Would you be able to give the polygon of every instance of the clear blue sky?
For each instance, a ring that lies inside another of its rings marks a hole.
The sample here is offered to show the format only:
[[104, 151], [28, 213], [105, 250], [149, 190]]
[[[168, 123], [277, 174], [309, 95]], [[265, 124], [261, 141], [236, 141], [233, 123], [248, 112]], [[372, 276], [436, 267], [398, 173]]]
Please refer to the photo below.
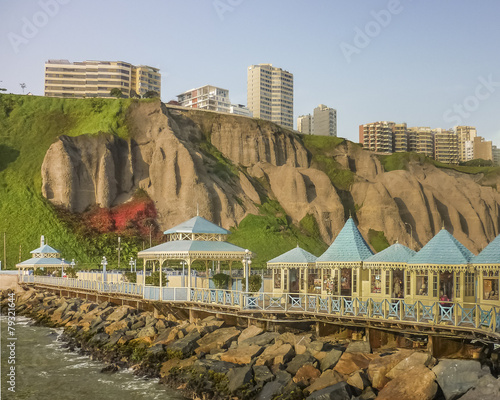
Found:
[[[167, 102], [183, 91], [206, 84], [228, 88], [232, 103], [246, 103], [246, 69], [251, 64], [270, 63], [294, 73], [294, 116], [310, 113], [320, 102], [338, 110], [338, 135], [356, 141], [359, 124], [381, 120], [406, 122], [411, 126], [451, 127], [458, 123], [476, 126], [479, 134], [500, 146], [500, 55], [498, 42], [500, 38], [500, 2], [493, 0], [472, 1], [452, 0], [331, 1], [265, 0], [155, 0], [136, 1], [120, 0], [0, 0], [2, 23], [0, 27], [0, 86], [13, 93], [21, 93], [20, 82], [26, 83], [27, 91], [43, 96], [43, 64], [47, 59], [90, 60], [120, 60], [159, 67], [162, 74], [162, 99]], [[40, 26], [31, 31], [26, 27], [34, 21]]]

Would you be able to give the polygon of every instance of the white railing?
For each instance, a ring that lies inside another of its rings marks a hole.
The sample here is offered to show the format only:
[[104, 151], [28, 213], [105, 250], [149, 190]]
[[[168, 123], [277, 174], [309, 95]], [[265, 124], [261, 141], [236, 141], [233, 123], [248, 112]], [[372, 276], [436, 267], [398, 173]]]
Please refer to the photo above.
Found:
[[475, 303], [410, 301], [403, 299], [379, 299], [367, 297], [356, 297], [329, 295], [303, 294], [248, 293], [243, 291], [200, 288], [146, 286], [130, 283], [105, 283], [98, 281], [27, 275], [20, 275], [19, 280], [24, 283], [36, 283], [64, 288], [78, 289], [95, 291], [99, 293], [114, 293], [131, 295], [154, 301], [185, 302], [220, 305], [247, 311], [292, 312], [307, 313], [313, 315], [329, 315], [359, 319], [395, 321], [428, 325], [479, 329], [483, 331], [500, 333], [500, 307]]

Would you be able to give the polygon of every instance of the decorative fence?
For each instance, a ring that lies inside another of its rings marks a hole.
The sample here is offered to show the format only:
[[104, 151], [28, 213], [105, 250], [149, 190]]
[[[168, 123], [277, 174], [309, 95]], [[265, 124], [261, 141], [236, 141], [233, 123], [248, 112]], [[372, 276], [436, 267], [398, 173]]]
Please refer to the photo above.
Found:
[[315, 315], [329, 315], [355, 319], [364, 319], [432, 325], [479, 329], [488, 332], [500, 332], [500, 307], [487, 306], [473, 303], [448, 302], [444, 305], [439, 302], [410, 301], [402, 299], [382, 299], [349, 297], [345, 296], [259, 293], [252, 294], [234, 290], [228, 290], [197, 288], [144, 286], [130, 283], [105, 283], [97, 281], [27, 275], [21, 275], [20, 281], [26, 283], [36, 283], [66, 288], [90, 290], [102, 293], [111, 293], [132, 295], [154, 301], [187, 302], [218, 305], [235, 308], [239, 310], [278, 312], [300, 312]]

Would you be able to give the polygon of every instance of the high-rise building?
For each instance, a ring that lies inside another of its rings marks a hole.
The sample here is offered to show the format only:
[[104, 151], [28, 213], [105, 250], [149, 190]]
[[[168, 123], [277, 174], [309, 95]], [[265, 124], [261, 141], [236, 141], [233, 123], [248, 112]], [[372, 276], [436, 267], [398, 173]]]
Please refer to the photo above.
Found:
[[252, 111], [255, 118], [259, 118], [271, 121], [288, 128], [293, 129], [293, 74], [280, 68], [274, 67], [270, 64], [259, 64], [248, 67], [247, 76], [247, 106]]
[[474, 159], [493, 160], [493, 148], [492, 141], [488, 141], [484, 140], [484, 138], [480, 136], [476, 136], [473, 141], [473, 149]]
[[129, 63], [118, 61], [87, 61], [71, 63], [67, 60], [48, 60], [45, 64], [45, 76], [44, 95], [50, 97], [69, 97], [74, 98], [97, 97], [112, 97], [109, 92], [115, 88], [120, 89], [124, 96], [130, 97], [133, 92], [142, 95], [149, 91], [154, 91], [161, 95], [161, 76], [157, 68], [145, 66], [135, 66]]
[[297, 122], [297, 130], [301, 133], [309, 135], [313, 134], [312, 121], [312, 117], [309, 113], [308, 115], [303, 115], [298, 117]]
[[458, 126], [454, 129], [458, 137], [459, 145], [459, 162], [465, 162], [474, 159], [473, 152], [473, 143], [474, 139], [477, 135], [476, 127], [466, 126]]
[[394, 124], [393, 144], [393, 148], [394, 152], [408, 152], [408, 131], [406, 123]]
[[327, 107], [326, 105], [321, 104], [314, 109], [313, 113], [312, 130], [314, 135], [329, 136], [337, 136], [337, 113], [335, 109]]
[[363, 146], [363, 148], [373, 151], [383, 153], [393, 153], [393, 139], [395, 122], [379, 121], [373, 123], [365, 124], [359, 126], [359, 141]]
[[252, 117], [252, 113], [249, 109], [249, 108], [244, 105], [240, 104], [232, 104], [231, 103], [229, 112], [233, 114], [245, 116], [250, 117]]
[[430, 127], [412, 127], [408, 129], [408, 151], [420, 153], [433, 158], [434, 156], [434, 134]]
[[444, 129], [438, 128], [433, 130], [434, 136], [435, 155], [434, 156], [435, 160], [445, 163], [450, 164], [458, 164], [459, 160], [459, 147], [458, 136], [453, 129], [446, 130]]
[[198, 88], [189, 90], [177, 96], [181, 106], [223, 112], [230, 112], [230, 103], [228, 90], [209, 85], [206, 85]]
[[500, 164], [500, 148], [496, 148], [498, 147], [494, 145], [492, 147], [492, 151], [493, 161], [494, 165], [499, 166]]

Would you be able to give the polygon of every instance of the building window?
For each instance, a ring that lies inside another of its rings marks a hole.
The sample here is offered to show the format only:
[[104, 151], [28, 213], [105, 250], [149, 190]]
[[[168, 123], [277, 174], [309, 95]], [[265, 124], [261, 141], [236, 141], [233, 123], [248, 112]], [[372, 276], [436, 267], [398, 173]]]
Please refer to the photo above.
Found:
[[496, 272], [491, 271], [489, 272], [484, 272], [483, 277], [483, 300], [499, 300], [499, 275], [498, 271]]
[[301, 290], [303, 290], [303, 291], [307, 289], [307, 283], [305, 279], [305, 271], [307, 271], [303, 268], [300, 269], [300, 274]]
[[308, 275], [308, 293], [314, 294], [315, 293], [320, 293], [321, 291], [321, 278], [319, 274], [319, 270], [317, 269], [310, 269]]
[[455, 297], [458, 298], [460, 297], [460, 273], [455, 273]]
[[276, 289], [280, 289], [281, 287], [281, 270], [279, 269], [274, 269], [274, 288]]
[[353, 289], [352, 287], [353, 292], [357, 292], [358, 284], [358, 278], [357, 271], [358, 270], [354, 269], [352, 271], [352, 275]]
[[287, 291], [288, 289], [288, 271], [285, 269], [283, 272], [283, 287], [284, 291]]
[[422, 271], [418, 271], [416, 275], [416, 294], [422, 296], [427, 296], [428, 294], [428, 276], [427, 271], [423, 272]]
[[437, 272], [434, 272], [433, 275], [433, 297], [437, 297], [438, 295], [438, 283]]
[[[396, 270], [392, 272], [393, 276], [393, 290], [392, 297], [395, 298], [403, 298], [404, 296], [404, 286], [403, 282], [404, 278], [404, 271], [402, 270]], [[408, 274], [407, 279], [407, 287], [409, 290], [410, 286], [409, 284], [410, 280], [410, 276]]]
[[351, 269], [350, 269], [345, 268], [341, 269], [341, 295], [344, 296], [351, 296]]
[[382, 281], [381, 269], [374, 269], [372, 270], [371, 271], [371, 293], [381, 293]]
[[324, 269], [323, 272], [323, 291], [325, 291], [329, 293], [331, 293], [332, 288], [333, 284], [331, 277], [331, 269]]
[[464, 296], [469, 297], [474, 296], [475, 293], [474, 288], [475, 274], [473, 273], [466, 272], [465, 275], [465, 281]]
[[411, 271], [408, 270], [406, 274], [406, 295], [409, 296], [411, 295], [411, 285], [410, 287], [411, 279]]
[[385, 272], [385, 293], [386, 295], [390, 295], [390, 289], [391, 285], [390, 278], [390, 272], [391, 271], [387, 270]]

